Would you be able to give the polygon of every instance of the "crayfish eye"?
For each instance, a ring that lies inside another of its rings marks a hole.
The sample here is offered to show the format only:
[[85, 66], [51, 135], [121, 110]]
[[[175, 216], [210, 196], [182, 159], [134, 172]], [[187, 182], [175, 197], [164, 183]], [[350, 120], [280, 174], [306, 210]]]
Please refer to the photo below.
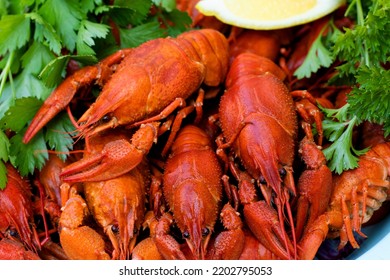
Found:
[[207, 228], [203, 228], [202, 231], [202, 236], [205, 237], [210, 233], [210, 230]]
[[9, 229], [9, 231], [8, 232], [11, 237], [18, 237], [18, 232], [14, 229]]
[[190, 238], [190, 235], [188, 231], [184, 231], [183, 234], [183, 238], [187, 239]]
[[283, 168], [280, 168], [279, 170], [279, 174], [281, 178], [283, 178], [287, 175], [287, 171]]
[[266, 184], [267, 183], [264, 177], [262, 176], [260, 176], [259, 180], [260, 184]]
[[119, 232], [119, 226], [117, 225], [112, 225], [111, 229], [114, 234], [120, 233]]
[[137, 228], [136, 230], [135, 228], [133, 231], [133, 234], [137, 234], [138, 232]]
[[101, 119], [102, 122], [105, 123], [109, 122], [111, 118], [109, 115], [104, 115]]

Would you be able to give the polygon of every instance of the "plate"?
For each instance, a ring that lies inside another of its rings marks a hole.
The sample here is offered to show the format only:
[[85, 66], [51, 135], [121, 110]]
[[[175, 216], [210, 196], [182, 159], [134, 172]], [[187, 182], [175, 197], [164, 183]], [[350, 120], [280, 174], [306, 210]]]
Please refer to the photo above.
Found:
[[360, 249], [354, 251], [347, 259], [358, 260], [390, 260], [390, 214], [379, 223], [365, 228], [362, 231], [367, 235], [367, 239], [361, 244]]

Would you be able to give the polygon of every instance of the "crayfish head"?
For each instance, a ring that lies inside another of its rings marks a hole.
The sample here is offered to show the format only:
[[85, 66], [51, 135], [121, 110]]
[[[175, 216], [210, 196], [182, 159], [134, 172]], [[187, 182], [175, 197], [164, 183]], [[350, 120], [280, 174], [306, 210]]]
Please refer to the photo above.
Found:
[[104, 230], [111, 242], [113, 248], [112, 259], [129, 259], [132, 251], [135, 245], [136, 239], [143, 222], [145, 213], [145, 187], [147, 179], [143, 177], [143, 172], [136, 168], [126, 174], [110, 180], [95, 182], [89, 182], [84, 184], [87, 201], [95, 220]]
[[107, 131], [110, 129], [116, 128], [119, 124], [118, 119], [114, 114], [110, 113], [108, 113], [104, 115], [100, 118], [96, 120], [95, 120], [91, 117], [87, 117], [89, 114], [89, 109], [84, 115], [83, 117], [88, 119], [85, 121], [81, 118], [78, 123], [79, 125], [78, 130], [81, 136], [86, 136], [86, 135], [90, 136], [95, 135], [100, 132]]
[[104, 86], [102, 91], [96, 100], [80, 118], [78, 121], [80, 134], [83, 136], [88, 135], [88, 136], [119, 126], [130, 124], [135, 121], [144, 119], [146, 116], [141, 112], [141, 107], [143, 111], [144, 105], [151, 89], [151, 84], [149, 76], [143, 66], [132, 65], [132, 66], [121, 67]]
[[205, 197], [205, 194], [202, 193], [203, 188], [194, 187], [194, 184], [187, 182], [187, 184], [182, 186], [179, 190], [176, 202], [174, 214], [177, 223], [187, 244], [195, 258], [200, 259], [204, 259], [205, 254], [207, 247], [217, 216], [218, 205], [210, 199]]
[[27, 180], [25, 180], [11, 164], [7, 163], [6, 165], [7, 171], [7, 183], [5, 189], [0, 191], [0, 236], [5, 236], [17, 240], [19, 239], [26, 247], [35, 252], [39, 247], [39, 241], [36, 237], [33, 219], [33, 207], [30, 201], [30, 197], [32, 197], [30, 186]]
[[105, 229], [106, 233], [111, 241], [114, 248], [113, 259], [129, 259], [130, 256], [135, 245], [136, 239], [138, 235], [138, 228], [136, 225], [136, 215], [134, 210], [130, 210], [126, 216], [127, 217], [119, 217], [118, 222], [108, 225]]

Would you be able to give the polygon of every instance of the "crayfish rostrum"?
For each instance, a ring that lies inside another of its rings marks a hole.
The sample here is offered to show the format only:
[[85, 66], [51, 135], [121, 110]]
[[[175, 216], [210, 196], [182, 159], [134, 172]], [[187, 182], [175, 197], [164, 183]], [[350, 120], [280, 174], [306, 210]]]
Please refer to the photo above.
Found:
[[[342, 93], [349, 92], [345, 87], [324, 87], [322, 81], [328, 78], [332, 69], [315, 84], [312, 79], [293, 80], [291, 71], [298, 67], [305, 48], [298, 48], [298, 36], [311, 28], [311, 24], [292, 30], [261, 32], [240, 29], [224, 24], [219, 24], [215, 18], [203, 18], [192, 12], [198, 30], [187, 31], [177, 37], [152, 40], [136, 48], [120, 50], [95, 65], [82, 68], [70, 75], [54, 90], [33, 119], [23, 138], [26, 143], [57, 114], [66, 108], [78, 92], [98, 85], [102, 90], [90, 107], [77, 114], [74, 152], [64, 163], [53, 153], [44, 168], [29, 178], [22, 178], [11, 165], [7, 163], [8, 180], [7, 189], [0, 191], [0, 258], [31, 259], [45, 258], [78, 259], [313, 259], [325, 238], [339, 238], [340, 250], [348, 243], [354, 248], [360, 247], [355, 234], [365, 237], [363, 227], [389, 199], [390, 141], [377, 133], [372, 138], [367, 131], [356, 130], [354, 141], [372, 146], [368, 153], [359, 157], [359, 167], [339, 174], [331, 173], [322, 150], [328, 143], [322, 130], [323, 115], [316, 104], [321, 102], [322, 107], [336, 107]], [[179, 6], [182, 10], [191, 10], [197, 1], [180, 1]], [[312, 23], [317, 33], [324, 20]]]

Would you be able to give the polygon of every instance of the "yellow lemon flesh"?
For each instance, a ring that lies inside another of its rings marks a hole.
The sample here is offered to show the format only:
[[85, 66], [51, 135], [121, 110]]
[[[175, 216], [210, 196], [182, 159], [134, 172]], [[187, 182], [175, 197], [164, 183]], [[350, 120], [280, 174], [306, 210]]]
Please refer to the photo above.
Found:
[[214, 16], [224, 23], [248, 29], [267, 30], [291, 27], [313, 21], [331, 13], [345, 3], [345, 0], [202, 0], [195, 6], [201, 13], [207, 16]]

